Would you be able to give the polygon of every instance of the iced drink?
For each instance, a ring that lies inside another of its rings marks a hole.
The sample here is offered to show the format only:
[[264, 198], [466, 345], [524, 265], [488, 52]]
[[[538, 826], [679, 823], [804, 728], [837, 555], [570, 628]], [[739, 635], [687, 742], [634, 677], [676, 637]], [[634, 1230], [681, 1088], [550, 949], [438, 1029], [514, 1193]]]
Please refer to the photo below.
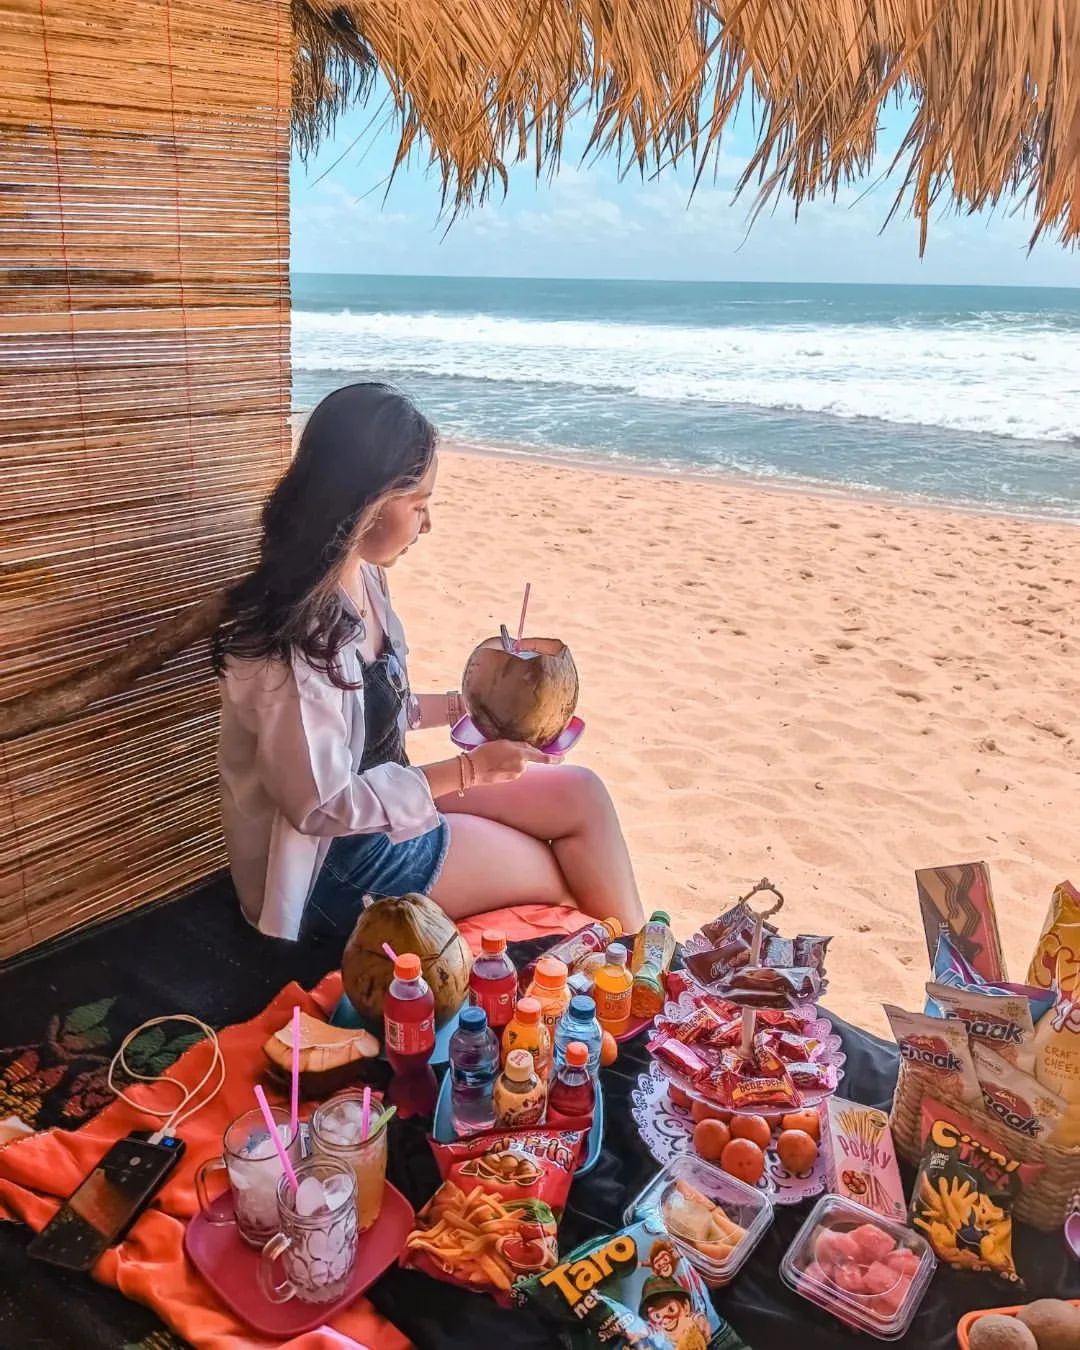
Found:
[[[208, 1221], [214, 1223], [231, 1221], [218, 1218], [216, 1209], [207, 1192], [206, 1179], [211, 1171], [225, 1169], [232, 1193], [236, 1225], [245, 1241], [260, 1248], [278, 1229], [277, 1185], [284, 1171], [275, 1144], [267, 1130], [261, 1111], [255, 1108], [235, 1119], [225, 1131], [222, 1156], [203, 1163], [196, 1174], [196, 1187], [200, 1205]], [[294, 1168], [300, 1161], [301, 1154], [299, 1137], [292, 1134], [288, 1112], [273, 1107], [272, 1112], [282, 1144]]]
[[[357, 1255], [357, 1221], [355, 1201], [355, 1181], [350, 1168], [335, 1162], [310, 1160], [296, 1169], [299, 1185], [295, 1192], [289, 1179], [282, 1178], [277, 1186], [275, 1233], [263, 1248], [258, 1273], [264, 1294], [274, 1302], [280, 1303], [294, 1297], [308, 1303], [329, 1303], [345, 1294]], [[275, 1282], [275, 1263], [280, 1259], [284, 1280]]]
[[359, 1230], [365, 1231], [375, 1223], [380, 1213], [385, 1183], [388, 1132], [381, 1108], [376, 1104], [372, 1105], [366, 1139], [364, 1133], [362, 1092], [350, 1089], [333, 1097], [317, 1109], [311, 1120], [311, 1139], [315, 1157], [342, 1162], [352, 1168], [356, 1181], [356, 1204]]

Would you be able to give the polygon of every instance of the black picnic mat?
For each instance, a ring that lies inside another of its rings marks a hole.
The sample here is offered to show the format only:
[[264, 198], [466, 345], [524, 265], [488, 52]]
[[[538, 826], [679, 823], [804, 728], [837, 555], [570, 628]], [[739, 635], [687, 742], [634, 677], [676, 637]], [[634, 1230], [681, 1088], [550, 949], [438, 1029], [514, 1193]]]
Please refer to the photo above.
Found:
[[[125, 917], [14, 965], [0, 979], [0, 1120], [13, 1113], [35, 1127], [76, 1128], [110, 1100], [103, 1078], [108, 1062], [126, 1031], [150, 1017], [186, 1010], [219, 1027], [252, 1017], [292, 978], [309, 987], [335, 966], [340, 950], [331, 943], [287, 944], [263, 938], [241, 921], [231, 887], [223, 880], [166, 904]], [[179, 1350], [185, 1344], [144, 1308], [85, 1277], [64, 1275], [26, 1258], [27, 1228], [0, 1223], [0, 1350]], [[523, 1312], [498, 1308], [491, 1300], [394, 1267], [369, 1291], [373, 1304], [423, 1350], [552, 1350], [556, 1339], [549, 1327]], [[658, 1166], [639, 1138], [631, 1113], [631, 1093], [648, 1064], [642, 1039], [623, 1046], [617, 1063], [602, 1072], [606, 1128], [603, 1154], [595, 1170], [575, 1183], [559, 1234], [562, 1249], [621, 1225], [623, 1211]], [[778, 1277], [779, 1260], [808, 1211], [806, 1205], [778, 1209], [773, 1227], [732, 1286], [713, 1295], [717, 1307], [755, 1350], [824, 1350], [849, 1344], [851, 1335], [833, 1319], [786, 1289]], [[926, 1350], [951, 1350], [961, 1313], [1010, 1301], [1008, 1289], [992, 1277], [939, 1269], [911, 1331], [898, 1345]], [[848, 1058], [843, 1091], [851, 1099], [887, 1108], [897, 1071], [895, 1047], [834, 1018]], [[1080, 1297], [1080, 1274], [1057, 1234], [1042, 1235], [1018, 1226], [1015, 1250], [1031, 1296]], [[421, 1122], [393, 1122], [390, 1177], [417, 1207], [432, 1194], [439, 1180]], [[163, 1070], [186, 1046], [184, 1035], [150, 1040], [143, 1049], [147, 1072]], [[520, 964], [550, 943], [550, 939], [514, 944], [512, 955]]]

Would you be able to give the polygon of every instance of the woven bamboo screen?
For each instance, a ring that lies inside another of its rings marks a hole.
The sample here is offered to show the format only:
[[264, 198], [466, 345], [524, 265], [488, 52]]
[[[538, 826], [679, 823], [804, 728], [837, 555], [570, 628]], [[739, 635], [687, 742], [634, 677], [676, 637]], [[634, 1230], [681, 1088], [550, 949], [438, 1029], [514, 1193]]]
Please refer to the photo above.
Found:
[[[248, 552], [257, 502], [288, 457], [288, 174], [291, 37], [288, 0], [0, 0], [0, 699], [16, 695], [106, 656], [238, 573]], [[150, 901], [202, 878], [223, 862], [213, 769], [217, 697], [203, 643], [173, 659], [155, 675], [66, 725], [0, 745], [0, 954], [6, 955], [87, 921]]]

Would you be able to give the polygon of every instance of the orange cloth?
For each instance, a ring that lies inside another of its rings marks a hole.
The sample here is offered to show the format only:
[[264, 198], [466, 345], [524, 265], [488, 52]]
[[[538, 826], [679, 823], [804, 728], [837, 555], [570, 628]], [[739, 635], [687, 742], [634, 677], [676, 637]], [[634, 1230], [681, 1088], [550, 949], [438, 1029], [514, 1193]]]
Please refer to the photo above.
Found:
[[[93, 1268], [93, 1277], [153, 1309], [164, 1322], [200, 1350], [350, 1350], [353, 1345], [372, 1350], [409, 1350], [410, 1341], [362, 1298], [334, 1317], [333, 1324], [284, 1342], [269, 1339], [247, 1328], [217, 1297], [185, 1257], [182, 1245], [186, 1221], [198, 1210], [193, 1178], [202, 1161], [220, 1155], [223, 1133], [231, 1119], [252, 1107], [254, 1084], [262, 1078], [264, 1041], [288, 1021], [295, 1003], [311, 1015], [329, 1017], [341, 995], [341, 974], [335, 971], [309, 992], [292, 982], [253, 1020], [226, 1028], [218, 1034], [228, 1073], [223, 1088], [210, 1104], [182, 1125], [187, 1150], [172, 1177], [119, 1245], [108, 1250]], [[20, 1220], [39, 1231], [115, 1141], [135, 1130], [148, 1128], [151, 1119], [119, 1099], [77, 1131], [48, 1130], [0, 1148], [0, 1218]], [[525, 906], [481, 916], [460, 925], [471, 946], [477, 949], [483, 927], [499, 927], [513, 941], [577, 930], [584, 921], [577, 911]], [[194, 1086], [206, 1070], [211, 1050], [204, 1041], [189, 1049], [168, 1072], [186, 1086]], [[172, 1108], [179, 1094], [167, 1084], [129, 1086], [126, 1090], [133, 1099], [161, 1108]], [[286, 1105], [283, 1093], [270, 1098]]]

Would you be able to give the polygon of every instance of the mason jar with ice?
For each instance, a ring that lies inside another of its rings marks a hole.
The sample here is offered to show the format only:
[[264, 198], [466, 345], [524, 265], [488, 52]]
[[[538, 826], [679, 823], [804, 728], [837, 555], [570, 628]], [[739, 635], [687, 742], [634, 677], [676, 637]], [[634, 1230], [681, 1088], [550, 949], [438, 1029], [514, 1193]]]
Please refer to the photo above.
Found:
[[[217, 1225], [235, 1222], [241, 1236], [251, 1245], [260, 1247], [278, 1231], [277, 1187], [284, 1171], [275, 1143], [268, 1130], [260, 1109], [253, 1109], [236, 1118], [228, 1127], [224, 1135], [222, 1155], [204, 1162], [198, 1169], [195, 1179], [197, 1196], [205, 1221]], [[283, 1147], [294, 1169], [302, 1159], [299, 1133], [292, 1130], [289, 1113], [281, 1108], [272, 1108], [271, 1112]], [[207, 1178], [218, 1169], [226, 1171], [232, 1196], [232, 1216], [222, 1206], [220, 1194], [211, 1200], [207, 1187]]]
[[365, 1123], [362, 1090], [349, 1089], [334, 1096], [317, 1108], [310, 1121], [311, 1146], [314, 1157], [341, 1162], [351, 1167], [355, 1175], [358, 1228], [363, 1232], [375, 1224], [381, 1209], [386, 1175], [388, 1123], [392, 1113], [375, 1104], [371, 1106], [365, 1132]]

